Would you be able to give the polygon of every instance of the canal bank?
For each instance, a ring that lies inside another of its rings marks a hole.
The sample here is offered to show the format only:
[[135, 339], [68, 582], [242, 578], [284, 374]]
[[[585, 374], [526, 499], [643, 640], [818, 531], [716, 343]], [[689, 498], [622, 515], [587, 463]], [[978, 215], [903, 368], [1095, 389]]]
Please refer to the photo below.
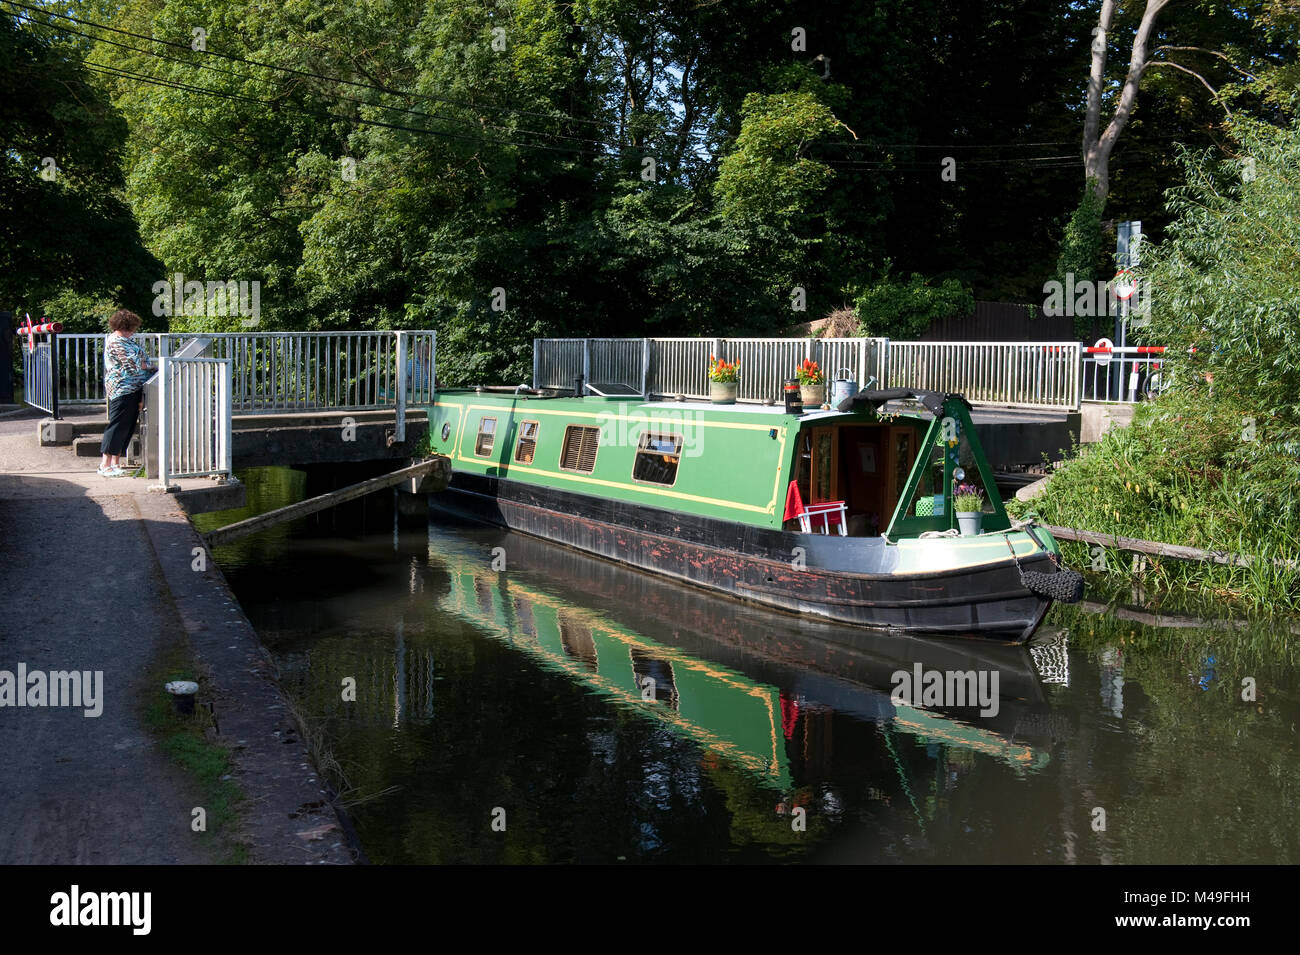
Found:
[[[21, 708], [13, 698], [0, 708], [0, 747], [7, 754], [0, 773], [0, 861], [7, 863], [196, 863], [234, 861], [280, 864], [349, 864], [354, 856], [260, 641], [188, 519], [171, 496], [149, 491], [146, 479], [103, 479], [94, 472], [95, 460], [37, 446], [35, 416], [0, 418], [0, 575], [6, 597], [0, 620], [0, 671], [38, 673], [81, 672], [100, 691], [96, 707], [51, 706], [53, 695], [30, 690]], [[193, 666], [201, 683], [199, 722], [206, 732], [180, 732], [179, 721], [158, 714], [163, 692], [157, 676], [179, 666]], [[220, 778], [205, 778], [202, 769], [227, 765]], [[229, 808], [222, 805], [233, 786], [235, 798]]]

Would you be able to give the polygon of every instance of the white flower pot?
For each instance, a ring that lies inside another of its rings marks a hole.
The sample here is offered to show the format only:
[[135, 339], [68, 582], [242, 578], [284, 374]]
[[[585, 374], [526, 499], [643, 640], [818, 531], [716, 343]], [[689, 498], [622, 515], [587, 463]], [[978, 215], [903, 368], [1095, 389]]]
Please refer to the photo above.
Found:
[[735, 404], [737, 399], [738, 382], [722, 382], [710, 381], [710, 399], [712, 403], [721, 404]]

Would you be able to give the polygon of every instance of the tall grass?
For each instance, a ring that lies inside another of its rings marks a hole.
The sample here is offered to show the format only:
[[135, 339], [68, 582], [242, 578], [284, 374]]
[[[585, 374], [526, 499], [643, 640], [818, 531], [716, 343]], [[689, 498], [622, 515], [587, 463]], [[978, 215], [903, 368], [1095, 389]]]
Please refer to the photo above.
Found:
[[[1042, 497], [1013, 507], [1018, 514], [1034, 513], [1044, 523], [1200, 548], [1254, 558], [1248, 567], [1145, 556], [1135, 562], [1131, 553], [1067, 542], [1062, 545], [1071, 563], [1120, 586], [1139, 585], [1150, 601], [1195, 598], [1254, 613], [1289, 614], [1300, 612], [1300, 573], [1295, 562], [1300, 562], [1300, 509], [1294, 477], [1295, 462], [1282, 445], [1270, 445], [1258, 411], [1223, 398], [1212, 401], [1190, 391], [1139, 407], [1131, 427], [1109, 432], [1098, 444], [1080, 450], [1053, 474]], [[1255, 422], [1254, 429], [1243, 427], [1242, 421]]]

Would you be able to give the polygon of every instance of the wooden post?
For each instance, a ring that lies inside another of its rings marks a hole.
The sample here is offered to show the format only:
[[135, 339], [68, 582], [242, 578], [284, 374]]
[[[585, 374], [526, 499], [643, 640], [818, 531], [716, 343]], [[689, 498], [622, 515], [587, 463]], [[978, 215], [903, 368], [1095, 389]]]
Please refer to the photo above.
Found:
[[[1120, 550], [1187, 561], [1211, 562], [1225, 565], [1250, 567], [1260, 558], [1165, 543], [1050, 525], [1040, 525], [1057, 539], [1112, 547]], [[1293, 569], [1300, 566], [1300, 562], [1292, 560], [1274, 559], [1274, 565]]]

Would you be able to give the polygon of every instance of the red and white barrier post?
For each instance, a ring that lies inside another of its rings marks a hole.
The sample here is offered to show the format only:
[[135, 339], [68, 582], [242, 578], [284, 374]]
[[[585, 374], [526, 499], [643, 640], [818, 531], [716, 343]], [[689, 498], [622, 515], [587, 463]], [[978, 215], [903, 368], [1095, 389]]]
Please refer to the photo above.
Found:
[[25, 316], [25, 322], [15, 329], [15, 334], [27, 336], [27, 345], [29, 353], [35, 353], [35, 335], [40, 334], [49, 334], [50, 342], [51, 407], [48, 409], [53, 419], [60, 419], [58, 402], [59, 386], [59, 363], [57, 341], [57, 334], [63, 330], [62, 322], [47, 322], [33, 325], [29, 314]]

